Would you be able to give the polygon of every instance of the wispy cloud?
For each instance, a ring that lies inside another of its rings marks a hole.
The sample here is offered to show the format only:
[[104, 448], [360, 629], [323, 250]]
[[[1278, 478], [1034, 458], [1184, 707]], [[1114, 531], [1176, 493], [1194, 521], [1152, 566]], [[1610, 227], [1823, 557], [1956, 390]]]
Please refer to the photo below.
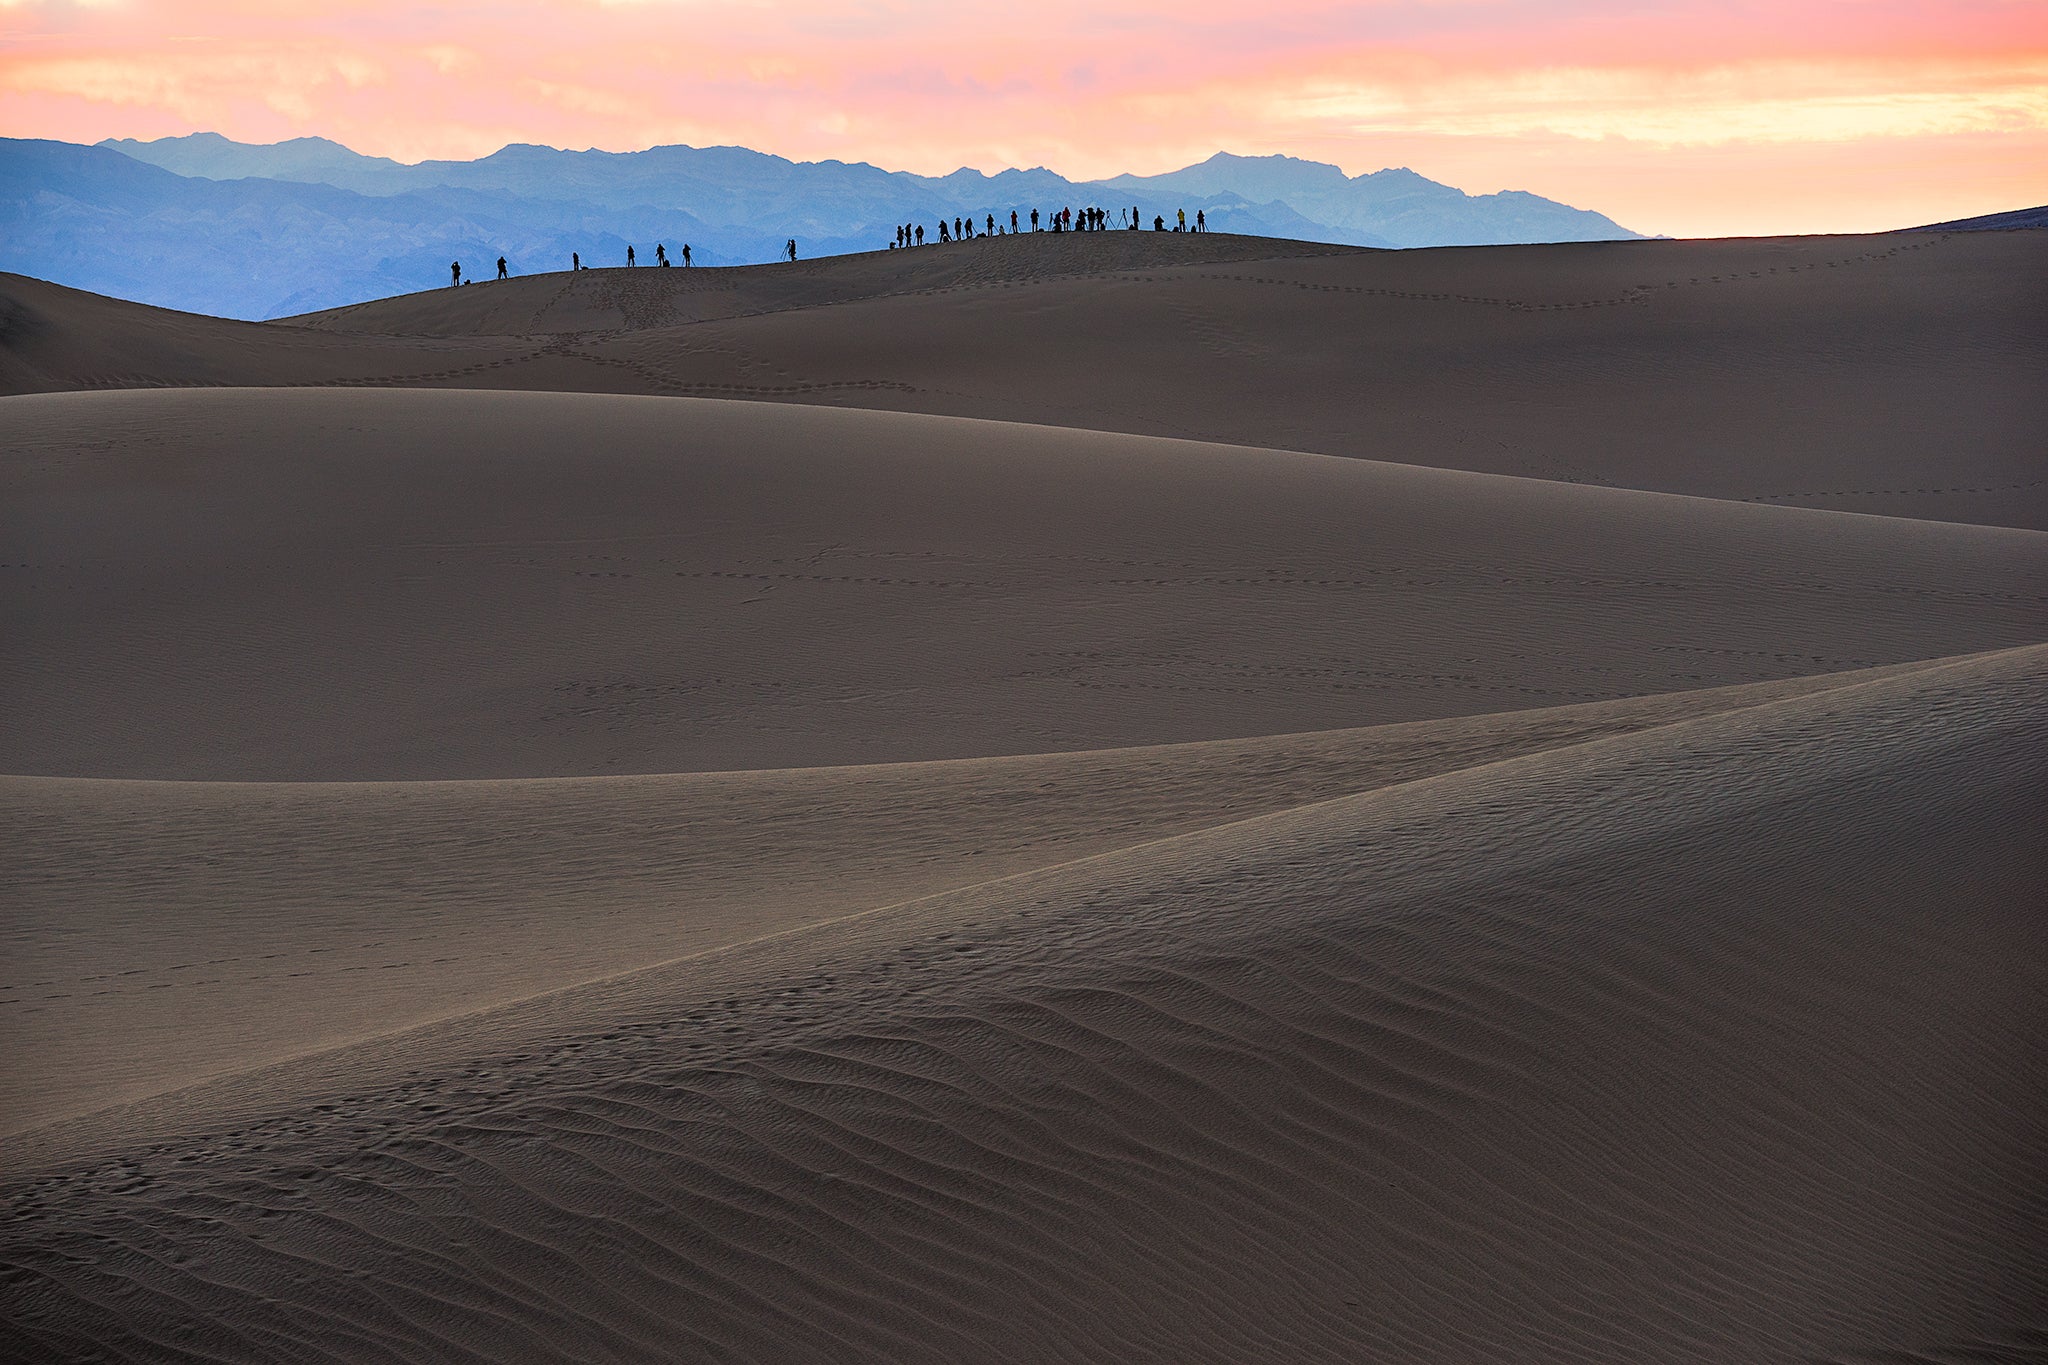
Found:
[[[796, 157], [866, 159], [914, 170], [1043, 163], [1077, 176], [1162, 169], [1220, 148], [1322, 155], [1355, 172], [1399, 162], [1479, 190], [1513, 185], [1589, 204], [1649, 231], [1808, 230], [1865, 226], [1874, 211], [1935, 218], [2048, 197], [2048, 7], [2034, 0], [1273, 0], [1255, 7], [1209, 0], [1046, 0], [1029, 7], [964, 0], [769, 3], [765, 0], [451, 0], [433, 7], [369, 0], [0, 0], [0, 124], [11, 134], [88, 140], [212, 129], [252, 141], [314, 132], [400, 159], [484, 154], [510, 139], [623, 150], [659, 141], [740, 142]], [[1798, 189], [1815, 165], [1840, 168], [1834, 209]], [[1926, 191], [1902, 200], [1898, 177], [1911, 173]]]

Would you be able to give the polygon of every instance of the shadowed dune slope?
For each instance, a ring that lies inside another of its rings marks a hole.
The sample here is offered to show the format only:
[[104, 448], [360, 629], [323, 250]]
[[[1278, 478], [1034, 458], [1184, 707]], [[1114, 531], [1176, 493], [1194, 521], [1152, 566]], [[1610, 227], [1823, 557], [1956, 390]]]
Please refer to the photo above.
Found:
[[472, 1039], [470, 1058], [222, 1131], [159, 1139], [112, 1159], [8, 1187], [7, 1358], [507, 1360], [1278, 1360], [1836, 1362], [2030, 1359], [2048, 1342], [2041, 1167], [2048, 975], [2040, 949], [2048, 653], [1989, 655], [1511, 760], [1174, 838], [571, 992], [556, 1005], [554, 1037], [498, 1046], [485, 1016], [444, 1026]]
[[2048, 486], [2038, 434], [2048, 422], [2048, 233], [1928, 233], [1853, 237], [1618, 243], [1374, 252], [1253, 239], [1163, 234], [1043, 234], [775, 267], [568, 272], [381, 300], [284, 324], [233, 324], [137, 308], [9, 276], [0, 391], [199, 385], [344, 384], [677, 394], [903, 410], [1216, 441], [1787, 505], [2048, 529]]
[[1416, 724], [1159, 747], [870, 767], [496, 782], [224, 784], [0, 778], [0, 824], [21, 833], [0, 848], [0, 895], [11, 907], [0, 936], [0, 1027], [10, 1046], [0, 1070], [0, 1129], [16, 1165], [27, 1152], [61, 1156], [98, 1130], [133, 1139], [136, 1110], [26, 1140], [21, 1134], [119, 1104], [206, 1114], [213, 1094], [166, 1102], [167, 1092], [600, 977], [1195, 829], [1529, 753], [1836, 686], [1886, 669]]
[[0, 464], [0, 542], [13, 636], [0, 771], [48, 776], [258, 780], [482, 778], [807, 766], [1047, 752], [1400, 722], [1776, 678], [2030, 643], [2039, 638], [2048, 581], [2043, 534], [1724, 503], [1279, 452], [951, 419], [790, 406], [611, 396], [250, 391], [36, 396], [6, 400], [13, 444]]

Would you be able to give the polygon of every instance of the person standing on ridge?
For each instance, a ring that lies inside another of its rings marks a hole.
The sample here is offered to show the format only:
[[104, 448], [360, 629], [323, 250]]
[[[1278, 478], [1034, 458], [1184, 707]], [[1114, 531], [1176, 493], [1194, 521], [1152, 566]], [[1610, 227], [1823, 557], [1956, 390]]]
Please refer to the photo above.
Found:
[[1010, 211], [1010, 231], [1014, 236], [1019, 230], [1019, 221], [1017, 211], [1014, 209]]
[[1177, 223], [1175, 231], [1184, 231], [1186, 227], [1186, 216], [1184, 208], [1177, 211]]
[[1206, 219], [1204, 210], [1198, 209], [1196, 217], [1196, 229], [1198, 233], [1206, 232]]
[[986, 225], [987, 231], [986, 235], [994, 235], [996, 230], [996, 220], [992, 213], [987, 215]]
[[1130, 230], [1140, 230], [1140, 214], [1137, 206], [1133, 206], [1131, 211]]
[[459, 260], [451, 263], [451, 287], [459, 286], [461, 280], [461, 269]]
[[503, 279], [507, 278], [507, 268], [506, 259], [501, 255], [497, 260], [497, 279]]
[[657, 242], [656, 257], [658, 266], [666, 266], [668, 263], [665, 250], [665, 244]]
[[691, 247], [689, 243], [685, 243], [682, 248], [682, 256], [685, 268], [691, 267], [692, 263]]
[[635, 266], [635, 251], [633, 246], [629, 244], [626, 255], [628, 268]]
[[572, 252], [572, 272], [580, 271], [580, 253]]
[[786, 248], [788, 259], [791, 263], [795, 263], [798, 256], [796, 240], [792, 238], [788, 240]]

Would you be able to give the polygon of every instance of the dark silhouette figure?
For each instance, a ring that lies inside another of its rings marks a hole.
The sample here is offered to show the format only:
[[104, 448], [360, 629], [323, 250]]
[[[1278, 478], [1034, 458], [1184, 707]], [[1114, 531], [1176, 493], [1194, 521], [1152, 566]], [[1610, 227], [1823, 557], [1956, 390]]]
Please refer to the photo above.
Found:
[[629, 245], [627, 251], [627, 265], [632, 268], [635, 264], [635, 251], [633, 246]]
[[451, 287], [458, 286], [461, 282], [461, 269], [459, 261], [451, 262]]
[[1165, 226], [1163, 216], [1155, 214], [1154, 231], [1165, 231]]
[[1206, 232], [1206, 220], [1205, 211], [1198, 209], [1196, 217], [1196, 228], [1197, 232]]
[[915, 227], [916, 245], [920, 246], [924, 244], [925, 231], [922, 225], [920, 224]]
[[580, 271], [580, 253], [572, 252], [572, 271]]
[[657, 264], [661, 266], [667, 266], [668, 262], [665, 250], [665, 244], [661, 243], [657, 243], [656, 256]]
[[951, 238], [948, 224], [942, 219], [938, 226], [939, 230], [939, 241], [942, 243], [950, 242]]
[[987, 235], [994, 235], [996, 230], [996, 221], [993, 214], [988, 214], [986, 223], [987, 229]]
[[497, 259], [497, 279], [503, 279], [507, 278], [507, 266], [505, 258], [502, 256]]
[[788, 260], [792, 263], [796, 262], [798, 256], [796, 240], [793, 238], [788, 240], [786, 247]]
[[685, 243], [682, 248], [682, 255], [684, 266], [688, 269], [692, 264], [691, 244]]
[[1016, 234], [1019, 230], [1019, 225], [1018, 212], [1014, 209], [1010, 211], [1009, 217], [1010, 221], [1009, 225], [1011, 234]]
[[1040, 231], [1040, 214], [1038, 209], [1034, 208], [1030, 212], [1030, 223], [1034, 232]]
[[1140, 213], [1138, 207], [1134, 205], [1131, 210], [1130, 225], [1130, 230], [1139, 230], [1141, 225]]

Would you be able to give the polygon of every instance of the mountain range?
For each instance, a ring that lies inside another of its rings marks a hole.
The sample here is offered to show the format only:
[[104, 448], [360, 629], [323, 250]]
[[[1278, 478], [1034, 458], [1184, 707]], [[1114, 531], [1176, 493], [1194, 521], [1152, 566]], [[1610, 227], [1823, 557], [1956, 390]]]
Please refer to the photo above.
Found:
[[623, 264], [627, 245], [690, 244], [699, 265], [747, 264], [773, 259], [791, 237], [807, 257], [885, 248], [897, 223], [923, 223], [934, 236], [938, 220], [1089, 204], [1138, 209], [1142, 221], [1202, 210], [1212, 230], [1383, 248], [1637, 238], [1607, 217], [1519, 191], [1473, 196], [1400, 167], [1351, 177], [1333, 165], [1281, 156], [1247, 157], [1225, 154], [1168, 174], [1076, 183], [1042, 168], [921, 176], [860, 163], [795, 161], [738, 147], [663, 146], [637, 152], [569, 151], [517, 143], [474, 161], [395, 162], [312, 137], [259, 146], [204, 133], [153, 141], [111, 140], [95, 145], [0, 138], [0, 268], [159, 306], [240, 318], [272, 318], [443, 284], [452, 258], [477, 278], [502, 254], [515, 274], [564, 269], [575, 251], [589, 264]]

